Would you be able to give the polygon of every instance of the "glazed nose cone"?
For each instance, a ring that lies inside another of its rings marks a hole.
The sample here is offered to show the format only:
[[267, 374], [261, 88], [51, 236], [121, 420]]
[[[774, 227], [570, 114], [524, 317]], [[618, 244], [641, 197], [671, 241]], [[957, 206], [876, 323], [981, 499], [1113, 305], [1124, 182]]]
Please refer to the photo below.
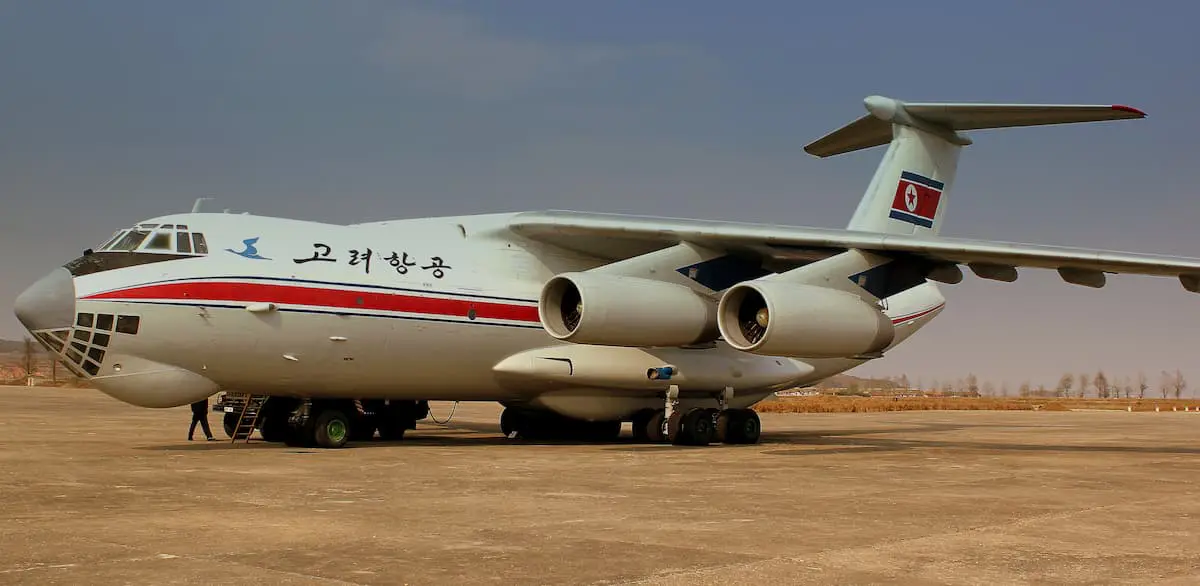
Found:
[[16, 317], [30, 331], [51, 329], [70, 328], [74, 322], [76, 296], [72, 275], [64, 268], [58, 268], [36, 282], [18, 296], [14, 305]]

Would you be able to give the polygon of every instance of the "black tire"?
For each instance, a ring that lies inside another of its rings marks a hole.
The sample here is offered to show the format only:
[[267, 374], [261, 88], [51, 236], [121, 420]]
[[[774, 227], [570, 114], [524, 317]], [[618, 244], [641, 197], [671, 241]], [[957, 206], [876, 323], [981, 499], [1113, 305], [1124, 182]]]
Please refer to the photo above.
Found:
[[235, 433], [238, 420], [238, 414], [234, 413], [225, 413], [222, 421], [225, 434], [232, 439]]
[[666, 440], [673, 444], [680, 445], [687, 445], [680, 442], [682, 431], [683, 413], [680, 409], [675, 409], [671, 416], [667, 419], [666, 432]]
[[270, 412], [263, 414], [263, 419], [259, 431], [263, 441], [270, 442], [286, 442], [289, 431], [289, 426], [287, 418], [287, 413], [277, 414]]
[[500, 428], [503, 436], [512, 439], [523, 439], [526, 434], [527, 418], [521, 410], [511, 407], [506, 407], [502, 412], [500, 419]]
[[351, 427], [349, 419], [341, 410], [334, 408], [323, 409], [316, 419], [314, 430], [315, 445], [320, 448], [335, 449], [343, 447], [350, 437]]
[[760, 419], [756, 412], [751, 409], [736, 409], [728, 411], [721, 416], [725, 421], [725, 429], [723, 434], [717, 434], [721, 441], [728, 444], [757, 444], [761, 434], [761, 424]]
[[662, 443], [668, 440], [663, 428], [665, 413], [663, 409], [654, 410], [645, 424], [645, 437], [647, 442], [654, 443]]
[[[690, 410], [680, 418], [677, 431], [671, 442], [678, 445], [708, 445], [712, 441], [714, 429], [711, 409], [696, 408]], [[675, 413], [672, 419], [679, 414]]]

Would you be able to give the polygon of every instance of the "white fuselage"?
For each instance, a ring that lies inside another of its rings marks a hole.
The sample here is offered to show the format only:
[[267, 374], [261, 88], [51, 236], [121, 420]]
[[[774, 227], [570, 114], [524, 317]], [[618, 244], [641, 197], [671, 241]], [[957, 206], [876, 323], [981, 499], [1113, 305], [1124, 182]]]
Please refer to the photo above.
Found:
[[[639, 368], [646, 363], [669, 363], [681, 368], [680, 390], [706, 392], [728, 386], [736, 389], [738, 404], [749, 405], [776, 390], [811, 383], [863, 363], [856, 359], [797, 360], [740, 353], [721, 343], [705, 348], [620, 349], [620, 356], [594, 346], [593, 379], [559, 379], [530, 372], [497, 366], [507, 359], [539, 348], [585, 358], [589, 348], [558, 341], [544, 331], [538, 313], [538, 295], [547, 280], [562, 272], [588, 270], [608, 261], [526, 240], [505, 229], [509, 214], [393, 221], [345, 226], [233, 214], [184, 214], [151, 219], [143, 224], [187, 226], [165, 230], [181, 240], [202, 232], [208, 252], [75, 276], [76, 313], [93, 316], [91, 328], [74, 327], [70, 335], [86, 346], [89, 333], [97, 340], [99, 316], [137, 316], [137, 334], [112, 333], [94, 374], [74, 368], [111, 396], [139, 405], [161, 407], [186, 404], [219, 389], [267, 395], [528, 402], [596, 418], [661, 403], [653, 386], [607, 382], [603, 368]], [[900, 342], [934, 317], [945, 303], [936, 288], [928, 283], [886, 300]], [[129, 253], [96, 251], [97, 256]]]

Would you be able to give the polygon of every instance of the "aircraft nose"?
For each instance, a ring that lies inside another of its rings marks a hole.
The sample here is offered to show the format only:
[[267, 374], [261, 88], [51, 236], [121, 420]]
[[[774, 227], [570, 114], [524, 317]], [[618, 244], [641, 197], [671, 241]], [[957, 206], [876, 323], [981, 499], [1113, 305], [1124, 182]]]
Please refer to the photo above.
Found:
[[18, 296], [14, 305], [16, 317], [29, 331], [66, 328], [72, 327], [74, 320], [76, 296], [73, 278], [66, 268], [58, 268], [36, 282]]

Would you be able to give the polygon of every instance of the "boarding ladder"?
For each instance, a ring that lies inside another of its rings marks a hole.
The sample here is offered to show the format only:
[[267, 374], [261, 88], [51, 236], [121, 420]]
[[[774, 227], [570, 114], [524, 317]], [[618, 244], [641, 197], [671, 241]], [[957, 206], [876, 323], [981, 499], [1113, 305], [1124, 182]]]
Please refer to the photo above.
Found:
[[239, 439], [247, 444], [256, 428], [266, 402], [269, 396], [262, 395], [243, 394], [242, 403], [230, 443], [237, 443]]

